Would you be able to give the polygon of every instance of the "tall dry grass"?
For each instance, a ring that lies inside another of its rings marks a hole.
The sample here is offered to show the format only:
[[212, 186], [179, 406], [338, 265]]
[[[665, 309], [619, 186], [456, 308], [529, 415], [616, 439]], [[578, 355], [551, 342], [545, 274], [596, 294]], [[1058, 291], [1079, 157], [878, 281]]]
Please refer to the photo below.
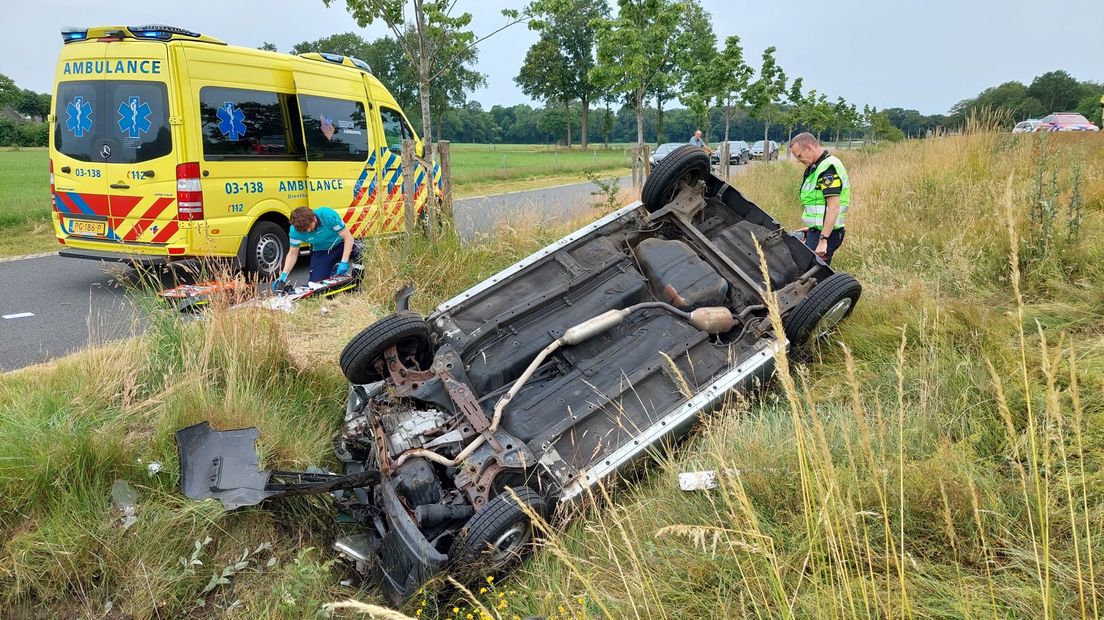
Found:
[[[684, 446], [664, 452], [641, 480], [595, 499], [582, 522], [549, 533], [551, 549], [527, 565], [521, 588], [530, 592], [524, 610], [556, 617], [820, 617], [1097, 618], [1104, 588], [1098, 577], [1103, 513], [1100, 493], [1104, 378], [1104, 332], [1099, 308], [1102, 267], [1096, 238], [1104, 211], [1104, 141], [994, 135], [980, 119], [977, 132], [899, 145], [877, 153], [844, 153], [855, 192], [846, 241], [835, 264], [864, 281], [864, 298], [855, 314], [809, 366], [779, 365], [774, 390], [732, 400]], [[736, 183], [759, 205], [789, 205], [775, 214], [796, 225], [795, 165], [755, 166]], [[680, 493], [677, 472], [703, 469], [725, 472], [716, 491]]]
[[[545, 548], [512, 579], [488, 582], [453, 599], [427, 592], [403, 611], [417, 617], [680, 618], [717, 617], [1097, 617], [1099, 613], [1104, 429], [1104, 311], [1099, 234], [1104, 226], [1104, 143], [1091, 136], [1061, 139], [976, 133], [843, 153], [855, 189], [847, 239], [835, 265], [861, 279], [866, 290], [857, 311], [809, 366], [784, 366], [773, 389], [733, 398], [685, 443], [655, 451], [656, 461], [626, 484], [599, 490], [574, 524], [548, 526]], [[327, 602], [376, 599], [347, 578], [327, 548], [338, 528], [325, 501], [298, 501], [229, 513], [179, 497], [173, 430], [207, 418], [220, 427], [259, 426], [266, 463], [289, 467], [329, 463], [329, 439], [340, 424], [345, 388], [334, 360], [347, 338], [390, 307], [392, 292], [409, 280], [418, 287], [413, 306], [422, 312], [563, 233], [537, 216], [513, 222], [467, 248], [451, 241], [380, 241], [369, 247], [367, 284], [355, 295], [301, 305], [293, 315], [214, 310], [206, 321], [188, 322], [154, 310], [145, 336], [0, 378], [0, 609], [5, 617], [307, 617], [323, 612]], [[735, 181], [740, 189], [791, 226], [797, 221], [795, 164], [754, 165]], [[677, 472], [700, 469], [724, 470], [718, 490], [690, 493], [677, 491]], [[137, 521], [126, 529], [109, 491], [118, 478], [138, 491]], [[164, 468], [150, 476], [151, 460]]]

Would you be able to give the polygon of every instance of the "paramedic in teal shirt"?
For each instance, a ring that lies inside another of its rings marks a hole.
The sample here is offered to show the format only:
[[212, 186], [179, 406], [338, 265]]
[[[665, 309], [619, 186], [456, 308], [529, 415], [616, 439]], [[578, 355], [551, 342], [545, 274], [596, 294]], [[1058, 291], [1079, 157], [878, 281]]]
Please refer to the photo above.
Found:
[[339, 215], [331, 208], [323, 207], [313, 210], [307, 207], [299, 207], [291, 212], [289, 237], [290, 247], [279, 279], [273, 283], [274, 291], [286, 287], [288, 274], [297, 262], [300, 244], [306, 243], [311, 246], [309, 282], [320, 282], [329, 277], [347, 275], [350, 270], [349, 262], [354, 256], [354, 239]]

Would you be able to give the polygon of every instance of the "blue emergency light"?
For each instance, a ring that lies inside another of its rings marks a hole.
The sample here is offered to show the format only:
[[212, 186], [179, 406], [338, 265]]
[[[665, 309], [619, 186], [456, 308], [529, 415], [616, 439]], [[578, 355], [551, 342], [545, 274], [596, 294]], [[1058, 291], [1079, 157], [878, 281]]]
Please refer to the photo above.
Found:
[[200, 33], [173, 26], [159, 25], [146, 25], [142, 26], [131, 26], [127, 28], [132, 34], [139, 38], [161, 40], [171, 40], [174, 35], [179, 35], [191, 37], [201, 37]]
[[87, 39], [87, 30], [70, 29], [66, 29], [61, 31], [64, 43], [69, 43], [75, 41]]

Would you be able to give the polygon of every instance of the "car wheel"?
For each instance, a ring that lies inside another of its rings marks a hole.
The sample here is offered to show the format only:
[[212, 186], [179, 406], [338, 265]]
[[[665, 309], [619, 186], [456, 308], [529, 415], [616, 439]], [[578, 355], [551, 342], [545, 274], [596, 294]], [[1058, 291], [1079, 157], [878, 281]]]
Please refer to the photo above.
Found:
[[[450, 556], [462, 573], [474, 574], [503, 573], [533, 552], [534, 528], [530, 514], [536, 514], [543, 518], [546, 514], [546, 503], [541, 495], [528, 487], [514, 488], [517, 497], [507, 489], [494, 497], [461, 528], [452, 544]], [[521, 506], [527, 506], [532, 512], [525, 511]]]
[[860, 297], [862, 290], [861, 284], [847, 273], [835, 273], [816, 285], [811, 291], [783, 320], [785, 334], [792, 347], [799, 348], [821, 338], [834, 329], [836, 325], [850, 314]]
[[648, 212], [655, 212], [667, 205], [675, 196], [683, 184], [694, 184], [703, 180], [710, 174], [710, 164], [709, 157], [701, 148], [686, 144], [670, 152], [655, 166], [645, 182], [640, 198]]
[[417, 365], [419, 370], [428, 370], [433, 358], [429, 327], [423, 318], [415, 312], [401, 311], [386, 316], [366, 328], [349, 341], [340, 355], [339, 364], [344, 375], [352, 384], [365, 384], [383, 380], [387, 372], [382, 364], [385, 351], [392, 346], [396, 347], [401, 361], [405, 364]]
[[280, 274], [286, 257], [288, 253], [289, 243], [287, 231], [277, 224], [269, 221], [262, 221], [256, 223], [251, 229], [248, 236], [246, 254], [246, 270], [263, 278], [274, 278]]

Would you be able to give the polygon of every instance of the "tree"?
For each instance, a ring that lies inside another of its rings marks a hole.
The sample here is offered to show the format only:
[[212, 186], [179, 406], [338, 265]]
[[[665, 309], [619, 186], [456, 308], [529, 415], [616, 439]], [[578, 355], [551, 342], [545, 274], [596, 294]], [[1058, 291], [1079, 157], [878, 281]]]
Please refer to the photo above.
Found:
[[584, 149], [588, 146], [590, 105], [597, 90], [589, 74], [595, 65], [594, 48], [597, 21], [608, 17], [608, 3], [604, 0], [537, 0], [529, 6], [529, 13], [533, 16], [528, 23], [530, 28], [541, 33], [541, 40], [551, 41], [557, 48], [564, 65], [563, 73], [564, 87], [569, 100], [578, 99], [582, 107], [580, 127], [580, 143]]
[[753, 70], [743, 59], [743, 52], [738, 36], [728, 36], [725, 41], [725, 46], [714, 63], [711, 78], [724, 119], [724, 140], [729, 141], [731, 122], [746, 92]]
[[681, 16], [683, 5], [669, 0], [618, 0], [618, 12], [616, 18], [595, 20], [597, 43], [597, 62], [590, 74], [595, 83], [615, 93], [622, 94], [628, 98], [636, 114], [636, 140], [638, 144], [644, 144], [644, 112], [646, 98], [653, 90], [655, 80], [659, 78], [663, 68]]
[[752, 109], [753, 114], [763, 122], [764, 128], [764, 144], [768, 143], [769, 130], [775, 110], [775, 106], [780, 102], [780, 98], [786, 90], [787, 79], [782, 69], [778, 66], [774, 56], [776, 48], [772, 46], [763, 51], [762, 63], [757, 80], [749, 86], [746, 92], [745, 99]]
[[1035, 78], [1026, 90], [1026, 95], [1039, 101], [1046, 113], [1070, 111], [1075, 109], [1083, 95], [1083, 85], [1063, 70], [1045, 73]]
[[612, 99], [608, 97], [602, 97], [605, 105], [602, 116], [601, 129], [604, 147], [608, 149], [610, 141], [610, 135], [613, 128], [616, 117], [611, 108]]
[[711, 116], [709, 112], [713, 102], [723, 89], [718, 79], [718, 63], [720, 59], [716, 46], [717, 42], [709, 16], [696, 1], [687, 5], [686, 16], [676, 38], [674, 52], [676, 60], [675, 67], [678, 74], [684, 76], [679, 89], [679, 100], [693, 112], [696, 128], [701, 129], [708, 142], [711, 131]]
[[[422, 130], [426, 158], [432, 161], [433, 157], [431, 124], [432, 116], [430, 84], [453, 68], [456, 58], [475, 46], [485, 38], [527, 18], [517, 11], [504, 10], [503, 14], [513, 21], [479, 40], [469, 29], [472, 17], [470, 13], [451, 14], [456, 2], [449, 0], [410, 0], [411, 20], [407, 19], [407, 2], [403, 0], [345, 0], [347, 10], [362, 28], [381, 20], [391, 31], [407, 59], [416, 69], [418, 80], [418, 96], [421, 110]], [[323, 0], [328, 7], [334, 0]]]
[[685, 90], [695, 73], [703, 71], [703, 65], [710, 63], [716, 56], [716, 37], [713, 31], [711, 17], [697, 0], [682, 0], [682, 17], [678, 21], [666, 61], [662, 64], [654, 82], [651, 93], [656, 103], [656, 142], [661, 143], [665, 141], [665, 115], [664, 104], [676, 97], [676, 94]]
[[[568, 59], [561, 52], [559, 45], [547, 35], [542, 35], [540, 39], [527, 51], [524, 62], [515, 81], [526, 95], [552, 103], [560, 103], [567, 110], [575, 92], [572, 71], [568, 64]], [[561, 117], [566, 126], [565, 145], [570, 147], [572, 143], [571, 130], [571, 114], [566, 113]]]
[[842, 133], [847, 132], [851, 125], [851, 108], [842, 97], [838, 97], [836, 102], [832, 107], [832, 124], [835, 130], [835, 141], [837, 148]]
[[37, 120], [44, 120], [51, 110], [51, 95], [36, 93], [28, 89], [23, 89], [17, 102], [14, 107], [21, 114], [35, 118]]
[[8, 106], [14, 107], [22, 97], [22, 91], [18, 88], [13, 80], [6, 75], [0, 74], [0, 108]]
[[417, 95], [417, 71], [406, 56], [400, 44], [393, 37], [385, 36], [370, 42], [352, 31], [328, 36], [314, 41], [303, 41], [292, 47], [291, 54], [298, 54], [316, 52], [336, 54], [359, 59], [367, 63], [371, 69], [373, 75], [385, 85], [403, 109], [415, 108], [418, 102]]
[[833, 117], [833, 106], [827, 101], [827, 97], [822, 93], [818, 94], [815, 89], [811, 89], [806, 100], [807, 111], [807, 115], [806, 119], [812, 132], [820, 139], [824, 131], [831, 125]]
[[273, 43], [265, 41], [257, 49], [264, 51], [274, 52], [278, 52], [277, 46]]
[[798, 77], [793, 80], [787, 93], [788, 108], [780, 115], [779, 120], [785, 128], [787, 144], [791, 141], [795, 127], [803, 122], [805, 111], [803, 107], [803, 96], [802, 92], [803, 82], [803, 78]]

